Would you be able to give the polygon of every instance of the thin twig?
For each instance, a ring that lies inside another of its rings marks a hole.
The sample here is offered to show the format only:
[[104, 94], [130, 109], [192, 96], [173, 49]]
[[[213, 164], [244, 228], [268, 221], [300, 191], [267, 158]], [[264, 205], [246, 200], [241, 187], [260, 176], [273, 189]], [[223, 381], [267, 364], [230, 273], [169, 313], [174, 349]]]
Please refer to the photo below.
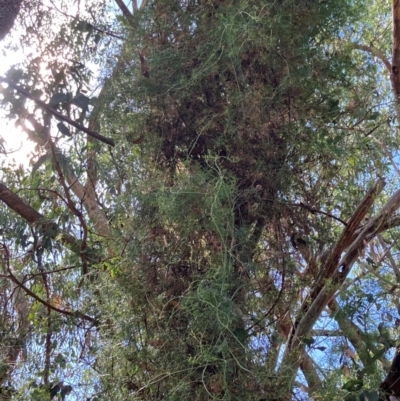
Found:
[[14, 89], [19, 93], [28, 98], [32, 100], [38, 105], [53, 115], [58, 119], [67, 123], [95, 138], [102, 142], [107, 144], [111, 146], [115, 146], [114, 139], [105, 137], [100, 134], [89, 129], [65, 116], [51, 107], [49, 105], [21, 87], [12, 82], [8, 79], [0, 76], [0, 82], [7, 83], [10, 87]]

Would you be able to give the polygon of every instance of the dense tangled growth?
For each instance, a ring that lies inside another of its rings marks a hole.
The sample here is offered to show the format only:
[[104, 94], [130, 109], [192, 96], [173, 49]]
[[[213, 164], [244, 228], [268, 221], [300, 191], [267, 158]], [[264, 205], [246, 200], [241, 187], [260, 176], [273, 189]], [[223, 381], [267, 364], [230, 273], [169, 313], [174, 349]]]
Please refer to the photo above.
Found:
[[[400, 35], [394, 23], [392, 64], [381, 51], [390, 41], [386, 28], [389, 17], [371, 0], [367, 14], [359, 1], [283, 0], [158, 0], [132, 4], [134, 12], [122, 1], [115, 2], [123, 15], [111, 20], [107, 4], [89, 0], [78, 2], [78, 12], [66, 2], [53, 7], [32, 0], [21, 16], [25, 60], [0, 77], [1, 104], [8, 114], [36, 145], [29, 168], [3, 165], [0, 187], [0, 246], [1, 250], [0, 317], [1, 344], [0, 391], [11, 399], [21, 399], [181, 401], [225, 400], [256, 401], [323, 400], [372, 401], [398, 394], [397, 354], [391, 367], [390, 358], [398, 336], [398, 237], [400, 194], [389, 186], [397, 181], [390, 177], [396, 167], [398, 100], [392, 101], [395, 79], [384, 81], [385, 73], [372, 55], [388, 70], [395, 71]], [[375, 35], [370, 14], [383, 19]], [[104, 77], [94, 93], [94, 71]], [[11, 27], [13, 19], [7, 17], [4, 33]], [[40, 29], [28, 23], [40, 19]], [[395, 22], [400, 4], [392, 9]], [[9, 10], [18, 13], [19, 2]]]

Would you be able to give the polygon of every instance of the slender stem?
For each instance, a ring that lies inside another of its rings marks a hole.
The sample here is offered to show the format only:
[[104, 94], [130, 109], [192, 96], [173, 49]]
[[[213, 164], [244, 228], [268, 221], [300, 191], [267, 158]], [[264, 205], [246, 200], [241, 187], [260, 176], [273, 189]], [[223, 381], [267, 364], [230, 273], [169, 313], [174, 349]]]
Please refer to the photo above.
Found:
[[20, 86], [15, 84], [6, 78], [0, 76], [0, 82], [7, 83], [10, 87], [14, 89], [19, 93], [28, 98], [32, 100], [39, 106], [47, 111], [60, 120], [66, 122], [71, 125], [93, 137], [104, 143], [105, 143], [111, 146], [115, 146], [114, 139], [105, 137], [100, 134], [93, 131], [74, 121], [55, 110], [46, 103], [33, 95], [29, 92], [24, 89]]

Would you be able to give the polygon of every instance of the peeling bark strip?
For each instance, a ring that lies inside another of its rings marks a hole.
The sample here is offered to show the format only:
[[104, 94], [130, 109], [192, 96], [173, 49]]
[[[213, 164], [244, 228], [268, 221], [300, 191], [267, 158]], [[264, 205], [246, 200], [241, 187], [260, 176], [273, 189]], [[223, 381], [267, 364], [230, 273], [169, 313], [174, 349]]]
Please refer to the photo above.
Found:
[[318, 296], [326, 284], [332, 277], [337, 269], [341, 255], [347, 247], [357, 239], [361, 234], [361, 233], [354, 239], [354, 234], [359, 227], [362, 221], [385, 186], [385, 180], [381, 177], [365, 196], [349, 220], [340, 237], [327, 258], [322, 256], [320, 261], [321, 267], [323, 273], [317, 281], [314, 287], [303, 304], [298, 318], [294, 325], [292, 336], [294, 335], [298, 328], [299, 323], [305, 313], [310, 309], [313, 302]]
[[89, 129], [65, 116], [57, 111], [51, 107], [46, 103], [33, 95], [29, 92], [24, 89], [20, 86], [3, 77], [0, 77], [0, 82], [3, 82], [7, 84], [12, 88], [25, 97], [33, 100], [36, 104], [50, 113], [59, 120], [66, 122], [69, 124], [95, 138], [98, 140], [111, 146], [115, 146], [114, 139], [105, 137], [100, 134]]
[[[309, 297], [303, 305], [288, 339], [279, 372], [282, 377], [287, 377], [287, 387], [291, 390], [298, 370], [302, 363], [305, 346], [303, 339], [309, 335], [314, 325], [324, 309], [333, 298], [344, 282], [354, 264], [368, 243], [372, 239], [385, 229], [390, 227], [397, 218], [392, 215], [400, 208], [400, 189], [395, 193], [376, 216], [370, 219], [367, 224], [360, 228], [360, 223], [372, 206], [380, 192], [383, 190], [385, 183], [384, 179], [379, 179], [369, 191], [353, 214], [339, 239], [328, 256], [322, 256], [319, 261], [323, 275], [312, 290]], [[396, 376], [400, 381], [400, 368]], [[346, 251], [345, 255], [340, 260], [341, 254]]]

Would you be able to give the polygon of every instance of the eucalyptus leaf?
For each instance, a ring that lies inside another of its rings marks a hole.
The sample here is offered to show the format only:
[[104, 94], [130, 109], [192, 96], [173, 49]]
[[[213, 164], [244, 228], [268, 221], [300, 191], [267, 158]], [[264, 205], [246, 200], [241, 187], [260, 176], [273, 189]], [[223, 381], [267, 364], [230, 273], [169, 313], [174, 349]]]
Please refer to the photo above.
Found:
[[84, 111], [86, 111], [88, 108], [90, 101], [90, 100], [88, 97], [81, 93], [78, 93], [71, 101], [71, 103], [77, 106], [83, 110]]
[[48, 153], [46, 153], [38, 158], [38, 159], [35, 163], [32, 168], [32, 170], [31, 174], [34, 174], [45, 162], [51, 158], [51, 155]]
[[69, 128], [66, 126], [61, 122], [57, 124], [57, 127], [62, 134], [69, 137], [72, 137], [72, 135]]
[[358, 391], [362, 388], [363, 384], [363, 382], [364, 381], [360, 380], [352, 379], [354, 380], [350, 380], [343, 385], [341, 388], [350, 392]]
[[56, 93], [50, 98], [49, 105], [52, 107], [57, 105], [61, 103], [68, 102], [68, 101], [70, 98], [70, 94], [66, 93]]

